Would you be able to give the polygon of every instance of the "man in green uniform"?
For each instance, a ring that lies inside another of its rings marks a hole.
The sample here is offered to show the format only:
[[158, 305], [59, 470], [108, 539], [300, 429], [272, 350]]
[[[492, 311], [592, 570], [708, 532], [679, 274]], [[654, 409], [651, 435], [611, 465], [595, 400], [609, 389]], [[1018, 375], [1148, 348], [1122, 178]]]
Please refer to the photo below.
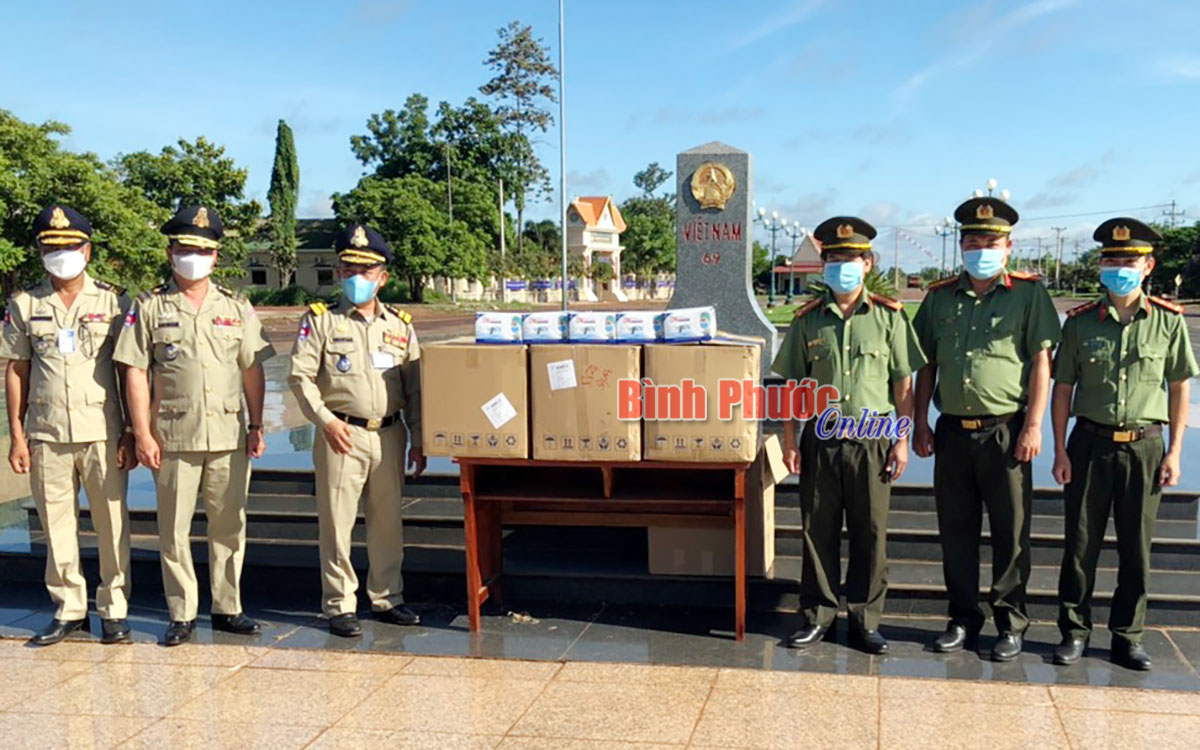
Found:
[[404, 480], [405, 429], [400, 423], [402, 413], [410, 435], [408, 462], [418, 476], [426, 465], [421, 446], [419, 361], [420, 350], [409, 314], [379, 301], [377, 295], [387, 280], [392, 251], [379, 233], [361, 224], [351, 224], [335, 239], [343, 297], [333, 304], [315, 303], [302, 319], [293, 349], [289, 384], [304, 414], [319, 428], [314, 446], [323, 601], [322, 610], [333, 634], [351, 638], [363, 632], [356, 615], [358, 582], [351, 560], [352, 535], [360, 502], [364, 498], [369, 569], [366, 590], [375, 618], [397, 625], [418, 625], [418, 615], [402, 603], [403, 542], [401, 505]]
[[[934, 487], [951, 621], [946, 631], [936, 639], [933, 650], [944, 653], [974, 647], [985, 617], [978, 601], [982, 512], [986, 507], [990, 522], [993, 569], [990, 604], [999, 635], [990, 654], [995, 661], [1010, 661], [1020, 654], [1028, 621], [1024, 602], [1030, 569], [1031, 461], [1040, 451], [1042, 422], [1049, 394], [1050, 354], [1060, 335], [1057, 313], [1045, 288], [1030, 275], [1006, 270], [1017, 212], [997, 197], [972, 198], [959, 206], [954, 215], [961, 226], [964, 273], [932, 284], [913, 322], [929, 361], [917, 376], [914, 448], [922, 458], [935, 453]], [[935, 433], [928, 423], [928, 408], [932, 398], [941, 412]]]
[[[192, 521], [199, 494], [204, 499], [207, 525], [213, 628], [247, 636], [260, 632], [259, 624], [243, 614], [240, 596], [240, 578], [245, 549], [246, 507], [250, 471], [249, 458], [263, 455], [262, 415], [265, 383], [261, 364], [274, 353], [249, 302], [233, 291], [209, 282], [223, 232], [219, 215], [204, 206], [182, 207], [162, 229], [168, 240], [173, 280], [141, 295], [127, 317], [114, 354], [116, 361], [127, 365], [127, 390], [139, 461], [154, 471], [157, 494], [159, 539], [164, 586], [171, 619], [163, 641], [170, 647], [192, 639], [198, 608], [198, 586], [191, 555]], [[249, 413], [249, 425], [242, 407], [243, 396]]]
[[[1054, 479], [1065, 486], [1065, 547], [1059, 583], [1061, 642], [1053, 654], [1056, 665], [1076, 663], [1085, 653], [1092, 626], [1089, 600], [1093, 591], [1097, 562], [1110, 512], [1114, 516], [1118, 555], [1118, 576], [1109, 617], [1113, 661], [1135, 670], [1150, 670], [1152, 661], [1141, 644], [1149, 584], [1151, 541], [1163, 486], [1177, 485], [1181, 470], [1181, 454], [1189, 403], [1189, 378], [1200, 374], [1180, 306], [1143, 294], [1141, 284], [1154, 268], [1153, 247], [1162, 237], [1150, 227], [1132, 218], [1115, 218], [1100, 224], [1093, 237], [1101, 243], [1100, 279], [1107, 296], [1071, 310], [1055, 360], [1052, 416], [1055, 441]], [[1164, 453], [1162, 423], [1170, 426], [1170, 448]], [[1068, 418], [1076, 416], [1075, 428], [1066, 440]]]
[[112, 353], [114, 339], [130, 303], [122, 290], [91, 277], [85, 269], [91, 257], [91, 224], [74, 209], [56, 204], [46, 207], [35, 219], [33, 229], [47, 279], [9, 299], [0, 344], [0, 359], [7, 359], [6, 392], [12, 441], [8, 459], [15, 473], [31, 475], [31, 490], [47, 539], [46, 586], [57, 607], [53, 622], [31, 641], [37, 645], [55, 644], [74, 631], [87, 628], [88, 605], [87, 584], [81, 569], [77, 522], [79, 486], [85, 488], [98, 543], [101, 581], [95, 596], [105, 644], [128, 640], [131, 632], [126, 621], [130, 583], [130, 544], [126, 498], [128, 471], [136, 465], [131, 434], [123, 434], [124, 417]]
[[[901, 476], [908, 462], [908, 434], [899, 435], [894, 443], [889, 437], [824, 436], [830, 425], [820, 415], [806, 423], [798, 444], [796, 421], [785, 424], [785, 461], [790, 471], [799, 474], [805, 551], [801, 584], [801, 607], [807, 623], [787, 640], [790, 647], [804, 648], [820, 641], [836, 621], [841, 590], [840, 556], [843, 516], [849, 533], [849, 558], [844, 589], [851, 628], [851, 642], [868, 653], [883, 654], [889, 646], [878, 630], [887, 590], [886, 534], [890, 496], [889, 482]], [[821, 223], [813, 233], [822, 250], [823, 269], [828, 291], [799, 308], [772, 368], [788, 379], [814, 378], [819, 386], [831, 385], [838, 388], [840, 416], [858, 418], [871, 413], [906, 418], [911, 425], [912, 405], [911, 373], [926, 362], [901, 302], [867, 292], [863, 280], [874, 264], [870, 242], [877, 230], [859, 218], [838, 216]], [[825, 426], [818, 435], [818, 420]]]

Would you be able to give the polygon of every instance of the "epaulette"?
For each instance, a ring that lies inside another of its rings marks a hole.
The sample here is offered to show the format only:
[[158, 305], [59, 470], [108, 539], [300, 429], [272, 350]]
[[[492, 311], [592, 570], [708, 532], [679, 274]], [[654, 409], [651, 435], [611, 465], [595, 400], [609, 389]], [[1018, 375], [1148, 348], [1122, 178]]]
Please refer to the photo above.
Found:
[[140, 301], [146, 301], [154, 297], [152, 296], [166, 294], [169, 289], [169, 284], [165, 283], [146, 291], [139, 295], [137, 299]]
[[904, 306], [902, 302], [884, 295], [869, 293], [870, 300], [889, 308], [897, 311], [902, 310]]
[[795, 318], [799, 318], [819, 306], [822, 301], [820, 297], [815, 297], [802, 306], [796, 309], [794, 316]]
[[1150, 302], [1162, 308], [1178, 314], [1184, 311], [1183, 307], [1177, 304], [1155, 296], [1149, 296], [1148, 298]]
[[95, 285], [100, 289], [110, 291], [119, 297], [126, 293], [125, 289], [104, 281], [96, 279], [98, 280], [94, 280]]
[[326, 303], [317, 301], [309, 304], [308, 307], [314, 316], [319, 316], [328, 312], [330, 308]]
[[411, 325], [412, 319], [410, 314], [396, 306], [389, 303], [385, 303], [385, 308], [397, 316], [405, 323]]
[[1069, 319], [1088, 311], [1096, 309], [1100, 304], [1099, 300], [1093, 300], [1068, 310], [1066, 314]]
[[1008, 273], [1009, 277], [1024, 281], [1039, 281], [1043, 278], [1042, 275], [1034, 272], [1016, 271], [1009, 271]]
[[943, 288], [956, 282], [960, 278], [956, 275], [955, 275], [932, 282], [926, 286], [926, 291]]
[[248, 299], [244, 293], [240, 291], [218, 284], [215, 284], [216, 289], [227, 296], [234, 299], [243, 301]]

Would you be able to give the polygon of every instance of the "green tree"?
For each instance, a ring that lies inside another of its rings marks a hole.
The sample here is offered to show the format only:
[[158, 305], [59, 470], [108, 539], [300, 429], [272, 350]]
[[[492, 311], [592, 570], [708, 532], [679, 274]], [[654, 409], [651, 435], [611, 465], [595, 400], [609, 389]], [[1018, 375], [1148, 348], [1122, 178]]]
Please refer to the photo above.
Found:
[[656, 162], [652, 162], [643, 170], [634, 175], [633, 181], [636, 186], [641, 189], [646, 197], [652, 196], [655, 191], [673, 175], [673, 173], [664, 169]]
[[89, 273], [135, 289], [149, 287], [165, 261], [161, 251], [161, 238], [155, 228], [165, 217], [163, 212], [140, 195], [120, 183], [116, 174], [92, 153], [73, 153], [63, 148], [59, 139], [71, 132], [64, 123], [50, 121], [37, 125], [22, 121], [6, 110], [0, 110], [0, 291], [6, 295], [19, 286], [44, 276], [37, 253], [33, 251], [32, 219], [50, 202], [60, 202], [75, 208], [88, 217], [93, 226], [93, 254]]
[[1200, 250], [1200, 222], [1191, 226], [1169, 227], [1159, 225], [1155, 227], [1164, 238], [1156, 251], [1156, 266], [1149, 279], [1150, 287], [1154, 295], [1174, 295], [1175, 288], [1174, 279], [1177, 274], [1183, 277], [1183, 283], [1180, 292], [1183, 297], [1193, 297], [1200, 296], [1200, 264], [1195, 260]]
[[430, 128], [427, 112], [429, 101], [424, 95], [415, 92], [407, 98], [402, 109], [398, 112], [388, 109], [381, 113], [372, 114], [367, 121], [368, 134], [351, 136], [351, 145], [354, 155], [366, 166], [372, 168], [375, 176], [389, 178], [417, 174], [432, 178], [432, 168], [437, 158], [437, 150], [430, 138]]
[[[554, 120], [547, 106], [557, 102], [557, 95], [550, 83], [559, 73], [550, 61], [549, 48], [540, 38], [534, 39], [531, 27], [514, 20], [498, 31], [499, 43], [487, 55], [483, 63], [496, 74], [479, 88], [480, 92], [496, 99], [495, 114], [503, 130], [509, 137], [509, 145], [504, 151], [504, 164], [505, 183], [511, 186], [511, 195], [517, 211], [517, 225], [523, 227], [523, 218], [528, 196], [540, 194], [550, 196], [549, 174], [538, 158], [532, 146], [532, 139], [538, 132], [545, 133]], [[518, 253], [523, 246], [523, 235], [518, 235]]]
[[280, 288], [290, 286], [297, 261], [296, 212], [299, 190], [299, 169], [292, 130], [282, 118], [278, 124], [275, 151], [275, 156], [268, 196], [271, 212], [269, 217], [270, 233], [270, 251], [273, 262], [280, 276]]
[[621, 235], [621, 241], [625, 248], [622, 254], [622, 269], [640, 274], [674, 270], [676, 263], [676, 238], [675, 211], [671, 201], [661, 197], [632, 196], [619, 207], [627, 228]]
[[[247, 169], [238, 166], [233, 158], [225, 155], [225, 149], [201, 136], [192, 143], [181, 138], [175, 146], [164, 147], [157, 155], [144, 151], [118, 156], [112, 163], [123, 182], [169, 214], [182, 205], [202, 204], [215, 209], [221, 217], [226, 235], [221, 244], [220, 263], [215, 275], [226, 278], [241, 275], [246, 264], [247, 242], [253, 235], [262, 207], [256, 200], [244, 200]], [[158, 247], [164, 246], [160, 237]]]

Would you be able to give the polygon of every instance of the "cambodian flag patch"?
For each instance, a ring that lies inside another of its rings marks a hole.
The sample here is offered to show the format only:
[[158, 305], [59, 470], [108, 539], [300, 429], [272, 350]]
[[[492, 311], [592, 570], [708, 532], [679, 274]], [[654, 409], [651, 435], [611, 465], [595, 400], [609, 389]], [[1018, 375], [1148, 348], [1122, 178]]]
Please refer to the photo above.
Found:
[[136, 309], [131, 309], [125, 317], [124, 327], [130, 327], [136, 324], [137, 320], [137, 313]]
[[311, 327], [307, 321], [302, 321], [298, 329], [297, 340], [302, 341], [306, 340], [311, 335]]

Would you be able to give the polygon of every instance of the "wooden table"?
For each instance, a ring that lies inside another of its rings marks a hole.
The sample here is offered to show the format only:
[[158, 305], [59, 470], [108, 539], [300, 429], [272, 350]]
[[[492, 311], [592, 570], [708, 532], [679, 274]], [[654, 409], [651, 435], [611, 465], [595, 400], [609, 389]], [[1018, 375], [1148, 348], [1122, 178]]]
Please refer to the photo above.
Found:
[[460, 466], [460, 486], [463, 498], [469, 623], [471, 633], [480, 630], [482, 605], [486, 601], [502, 602], [502, 529], [503, 525], [635, 526], [666, 526], [701, 528], [733, 528], [735, 539], [735, 634], [738, 641], [744, 640], [746, 609], [746, 481], [750, 463], [723, 463], [560, 461], [464, 457], [455, 459]]

